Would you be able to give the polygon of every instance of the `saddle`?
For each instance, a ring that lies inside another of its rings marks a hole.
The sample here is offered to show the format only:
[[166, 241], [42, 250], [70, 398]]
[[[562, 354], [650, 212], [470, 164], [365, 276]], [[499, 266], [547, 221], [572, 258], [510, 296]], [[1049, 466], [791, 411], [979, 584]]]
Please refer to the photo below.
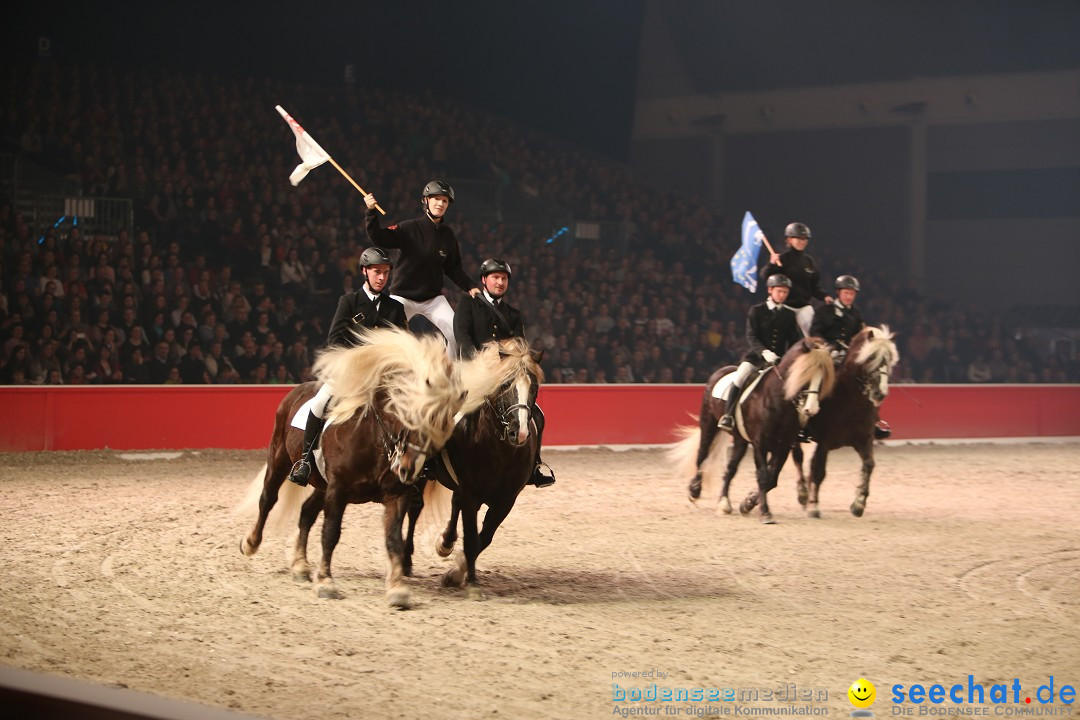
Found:
[[[746, 432], [742, 411], [742, 405], [766, 373], [773, 369], [773, 365], [766, 365], [755, 372], [748, 380], [742, 389], [736, 401], [733, 414], [735, 426], [742, 437], [748, 442], [751, 442]], [[723, 400], [736, 374], [732, 372], [720, 379], [713, 388], [711, 394], [713, 398]]]

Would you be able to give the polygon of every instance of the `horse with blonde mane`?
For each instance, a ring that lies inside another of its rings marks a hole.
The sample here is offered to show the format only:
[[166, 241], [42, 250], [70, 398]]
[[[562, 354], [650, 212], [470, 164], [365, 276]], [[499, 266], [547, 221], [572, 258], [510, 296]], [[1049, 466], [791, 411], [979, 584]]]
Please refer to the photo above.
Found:
[[[410, 593], [404, 582], [404, 551], [402, 528], [412, 486], [418, 478], [426, 457], [438, 453], [453, 433], [455, 416], [466, 398], [459, 374], [446, 358], [443, 342], [429, 337], [419, 338], [397, 328], [380, 328], [360, 333], [363, 345], [328, 349], [319, 354], [314, 370], [320, 381], [329, 383], [335, 391], [321, 440], [323, 465], [313, 469], [309, 492], [285, 481], [303, 449], [303, 431], [291, 425], [292, 419], [316, 393], [319, 384], [311, 381], [295, 387], [279, 404], [258, 499], [258, 515], [252, 529], [241, 541], [241, 552], [249, 557], [258, 550], [269, 513], [282, 495], [282, 512], [298, 518], [299, 533], [294, 546], [291, 570], [295, 581], [311, 581], [307, 555], [307, 537], [319, 513], [323, 512], [322, 555], [313, 584], [318, 598], [342, 598], [331, 574], [331, 559], [339, 538], [346, 504], [376, 502], [384, 504], [385, 541], [390, 562], [386, 583], [389, 605], [404, 609], [410, 606]], [[255, 498], [259, 477], [255, 479], [248, 498]]]
[[831, 397], [822, 403], [821, 411], [808, 423], [807, 434], [817, 443], [810, 466], [812, 480], [808, 483], [803, 471], [803, 450], [797, 443], [792, 453], [798, 473], [798, 499], [810, 517], [819, 518], [818, 497], [820, 486], [826, 475], [826, 462], [829, 450], [852, 446], [862, 459], [861, 481], [849, 511], [858, 518], [863, 515], [869, 493], [870, 478], [875, 466], [873, 454], [875, 425], [878, 421], [878, 408], [889, 393], [888, 383], [891, 372], [899, 360], [898, 350], [888, 326], [864, 328], [853, 337], [837, 376], [836, 387]]
[[[442, 454], [438, 469], [438, 483], [429, 483], [425, 492], [424, 505], [428, 520], [437, 527], [450, 518], [436, 543], [436, 552], [443, 557], [450, 555], [457, 538], [457, 517], [461, 515], [464, 552], [456, 555], [454, 566], [443, 576], [442, 584], [447, 587], [465, 586], [470, 596], [479, 598], [475, 565], [477, 557], [491, 542], [496, 531], [513, 507], [520, 492], [532, 475], [539, 441], [535, 412], [539, 385], [543, 382], [543, 373], [539, 365], [541, 353], [531, 351], [523, 338], [514, 338], [486, 344], [473, 358], [458, 363], [467, 395], [460, 420]], [[478, 529], [477, 516], [481, 505], [487, 505], [482, 528]]]
[[[828, 346], [819, 338], [805, 338], [788, 349], [778, 365], [766, 368], [758, 381], [748, 383], [736, 414], [736, 426], [733, 435], [733, 458], [741, 458], [749, 446], [753, 444], [758, 486], [749, 493], [740, 506], [740, 512], [745, 516], [760, 502], [761, 523], [770, 524], [775, 522], [767, 503], [767, 493], [776, 486], [779, 473], [801, 428], [820, 409], [820, 401], [831, 393], [836, 376]], [[670, 455], [677, 467], [688, 467], [696, 447], [696, 459], [691, 462], [695, 473], [689, 485], [689, 498], [696, 503], [701, 496], [703, 468], [709, 459], [718, 434], [717, 421], [724, 414], [725, 401], [713, 391], [715, 386], [736, 369], [728, 365], [713, 373], [705, 387], [698, 427], [683, 431], [685, 439], [671, 450]], [[726, 514], [731, 512], [728, 490], [738, 465], [737, 461], [728, 465], [720, 498], [721, 508]]]

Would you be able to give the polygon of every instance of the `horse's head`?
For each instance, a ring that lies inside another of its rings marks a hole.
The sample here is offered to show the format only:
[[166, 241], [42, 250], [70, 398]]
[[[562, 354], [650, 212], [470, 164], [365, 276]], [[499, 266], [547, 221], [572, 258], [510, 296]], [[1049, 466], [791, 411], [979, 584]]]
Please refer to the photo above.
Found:
[[879, 328], [868, 326], [858, 333], [853, 339], [846, 358], [844, 369], [858, 379], [864, 396], [876, 407], [881, 405], [889, 391], [889, 378], [893, 369], [899, 360], [899, 354], [893, 339], [894, 335], [886, 325]]
[[799, 412], [805, 419], [816, 415], [820, 408], [820, 401], [831, 393], [835, 382], [835, 371], [829, 347], [821, 338], [812, 337], [804, 339], [788, 350], [781, 362], [779, 370], [784, 379], [784, 395], [786, 399], [797, 401]]
[[503, 440], [515, 446], [522, 446], [527, 442], [532, 428], [531, 420], [539, 387], [543, 380], [543, 373], [538, 363], [539, 353], [532, 352], [524, 339], [514, 338], [489, 345], [471, 359], [462, 364], [462, 372], [470, 398], [463, 409], [467, 414], [486, 404], [494, 415], [499, 435]]
[[453, 432], [457, 415], [467, 396], [457, 369], [442, 357], [434, 359], [427, 371], [410, 378], [403, 378], [399, 386], [391, 389], [389, 406], [404, 426], [398, 449], [391, 461], [391, 469], [403, 482], [410, 483], [418, 479], [425, 461], [441, 451]]

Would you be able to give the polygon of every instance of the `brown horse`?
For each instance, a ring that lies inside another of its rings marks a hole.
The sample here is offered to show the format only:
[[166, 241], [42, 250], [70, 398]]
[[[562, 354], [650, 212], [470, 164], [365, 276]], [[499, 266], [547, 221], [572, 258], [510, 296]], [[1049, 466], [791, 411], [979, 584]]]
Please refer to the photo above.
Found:
[[[459, 365], [463, 382], [468, 391], [460, 422], [446, 445], [438, 471], [440, 483], [429, 483], [424, 495], [428, 521], [439, 526], [449, 514], [449, 520], [436, 543], [436, 552], [443, 557], [450, 555], [457, 538], [457, 516], [461, 514], [464, 552], [456, 555], [454, 566], [443, 576], [442, 584], [448, 587], [465, 586], [470, 597], [479, 598], [475, 565], [478, 555], [489, 546], [497, 529], [512, 509], [520, 492], [532, 474], [542, 427], [537, 428], [536, 397], [544, 376], [539, 364], [539, 353], [532, 353], [524, 340], [516, 338], [486, 345], [477, 355]], [[482, 528], [478, 529], [477, 516], [481, 505], [487, 505]]]
[[[736, 423], [733, 444], [733, 463], [729, 463], [721, 495], [721, 510], [731, 512], [728, 490], [739, 461], [752, 443], [757, 474], [757, 489], [750, 492], [739, 508], [745, 516], [760, 502], [761, 522], [767, 524], [774, 522], [767, 503], [767, 492], [776, 486], [778, 475], [802, 426], [818, 411], [820, 399], [827, 397], [832, 390], [835, 374], [828, 346], [819, 338], [807, 338], [790, 347], [777, 366], [766, 368], [758, 383], [752, 387], [748, 384]], [[686, 439], [672, 450], [671, 456], [678, 466], [686, 466], [688, 458], [696, 446], [695, 473], [689, 485], [689, 497], [695, 502], [700, 498], [703, 468], [718, 434], [717, 422], [724, 412], [724, 400], [714, 397], [713, 388], [721, 379], [735, 370], [735, 366], [726, 366], [713, 373], [705, 387], [698, 428], [685, 431]]]
[[810, 517], [819, 518], [818, 497], [820, 486], [826, 474], [826, 462], [829, 451], [843, 447], [853, 447], [862, 459], [861, 481], [850, 509], [857, 518], [863, 516], [869, 491], [870, 478], [875, 466], [873, 454], [874, 428], [878, 420], [878, 408], [887, 396], [889, 375], [900, 358], [889, 327], [865, 327], [853, 339], [838, 373], [834, 393], [821, 404], [821, 411], [808, 423], [808, 434], [817, 444], [810, 464], [811, 480], [809, 484], [803, 472], [803, 454], [801, 446], [796, 443], [792, 453], [798, 472], [798, 499]]
[[[312, 494], [303, 501], [305, 491], [285, 481], [302, 451], [303, 431], [292, 427], [289, 421], [317, 389], [317, 383], [306, 383], [291, 390], [279, 405], [258, 501], [258, 516], [252, 529], [241, 541], [241, 553], [251, 557], [260, 545], [268, 515], [281, 495], [284, 511], [293, 516], [299, 511], [299, 529], [291, 569], [295, 581], [311, 581], [307, 555], [308, 534], [319, 513], [323, 512], [322, 557], [314, 580], [318, 598], [342, 598], [331, 576], [331, 559], [339, 537], [346, 504], [376, 502], [384, 504], [385, 540], [390, 561], [386, 584], [389, 605], [403, 609], [410, 606], [409, 590], [404, 583], [402, 524], [408, 505], [411, 485], [416, 481], [426, 456], [439, 452], [453, 432], [454, 417], [466, 398], [457, 370], [447, 361], [442, 342], [432, 338], [418, 338], [403, 330], [383, 328], [363, 333], [364, 344], [357, 347], [328, 349], [321, 354], [315, 366], [316, 375], [335, 390], [321, 444], [325, 466], [311, 475]], [[256, 477], [248, 498], [255, 498], [260, 480]]]

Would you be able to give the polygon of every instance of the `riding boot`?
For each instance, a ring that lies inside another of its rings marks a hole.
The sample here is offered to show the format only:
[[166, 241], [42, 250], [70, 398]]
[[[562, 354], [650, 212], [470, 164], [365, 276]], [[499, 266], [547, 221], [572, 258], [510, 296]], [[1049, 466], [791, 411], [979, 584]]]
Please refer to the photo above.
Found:
[[[535, 486], [538, 488], [544, 488], [555, 484], [555, 477], [551, 467], [541, 459], [539, 452], [537, 452], [534, 469], [530, 478], [526, 484]], [[542, 468], [547, 468], [546, 474]]]
[[724, 397], [725, 407], [724, 415], [720, 419], [718, 423], [718, 429], [726, 431], [733, 432], [734, 428], [734, 419], [733, 415], [738, 396], [741, 388], [733, 382], [727, 389]]
[[309, 415], [305, 427], [303, 446], [303, 452], [300, 459], [294, 465], [289, 476], [290, 481], [302, 487], [307, 485], [312, 470], [313, 452], [317, 445], [320, 434], [325, 424], [325, 419], [319, 417], [309, 411]]
[[723, 399], [725, 403], [725, 412], [718, 422], [718, 429], [733, 432], [734, 428], [734, 411], [743, 386], [757, 368], [755, 364], [744, 359], [733, 374], [732, 381], [725, 394]]
[[808, 427], [803, 427], [799, 429], [798, 438], [799, 443], [808, 443], [812, 442], [812, 440], [808, 433]]

